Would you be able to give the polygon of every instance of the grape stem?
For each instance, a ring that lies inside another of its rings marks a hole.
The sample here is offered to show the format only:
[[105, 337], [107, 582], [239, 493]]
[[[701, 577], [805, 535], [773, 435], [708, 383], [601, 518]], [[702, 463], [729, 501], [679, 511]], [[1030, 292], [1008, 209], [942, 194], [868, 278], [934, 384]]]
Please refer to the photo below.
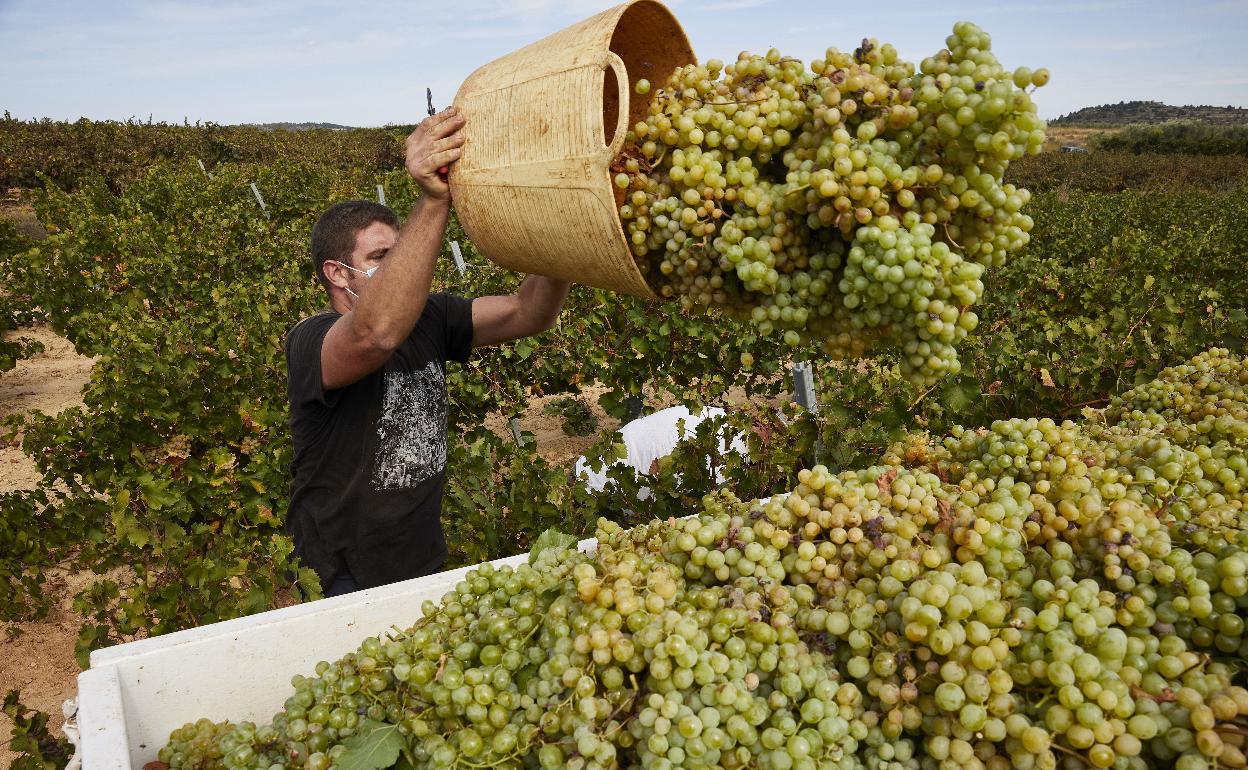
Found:
[[[461, 757], [457, 757], [456, 761], [456, 765], [472, 768], [479, 770], [490, 770], [498, 766], [496, 763], [486, 764], [475, 763]], [[514, 751], [499, 758], [497, 761], [505, 761], [520, 757], [519, 751]]]
[[700, 104], [711, 104], [715, 105], [730, 104], [758, 104], [766, 101], [771, 97], [761, 97], [761, 98], [749, 100], [737, 100], [709, 101], [699, 98], [689, 99], [688, 102], [696, 102]]
[[539, 629], [543, 627], [543, 623], [534, 623], [534, 627], [521, 638], [520, 642], [524, 642], [531, 638]]
[[946, 239], [955, 247], [960, 250], [963, 248], [949, 235], [948, 226], [948, 222], [942, 222], [942, 226], [944, 230]]
[[1090, 767], [1092, 766], [1090, 760], [1089, 760], [1081, 754], [1068, 748], [1056, 743], [1052, 743], [1050, 747], [1064, 753], [1081, 761], [1085, 764]]
[[[627, 705], [631, 707], [632, 703], [638, 696], [640, 692], [635, 692], [619, 704], [608, 718], [608, 722], [620, 714], [621, 710]], [[631, 721], [632, 717], [619, 722], [615, 727], [605, 732], [600, 734], [600, 738], [608, 739]]]
[[1207, 664], [1211, 661], [1211, 657], [1207, 654], [1201, 653], [1201, 659], [1187, 668], [1179, 675], [1178, 680], [1181, 680], [1183, 676], [1195, 669], [1199, 668]]
[[1066, 407], [1064, 414], [1068, 414], [1084, 407], [1097, 405], [1107, 403], [1111, 400], [1109, 396], [1103, 398], [1095, 399]]
[[941, 383], [934, 384], [921, 393], [907, 409], [912, 410], [937, 387]]
[[1160, 293], [1155, 296], [1153, 301], [1143, 314], [1135, 321], [1129, 329], [1120, 347], [1125, 348], [1129, 341], [1134, 331], [1144, 319], [1148, 317], [1161, 295]]

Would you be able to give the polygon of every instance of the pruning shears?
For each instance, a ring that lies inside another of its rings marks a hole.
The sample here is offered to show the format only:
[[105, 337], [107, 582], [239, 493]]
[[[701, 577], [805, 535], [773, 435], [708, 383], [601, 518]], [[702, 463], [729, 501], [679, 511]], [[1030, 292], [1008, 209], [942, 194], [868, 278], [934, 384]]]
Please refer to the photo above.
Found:
[[[427, 87], [426, 89], [427, 103], [427, 112], [430, 117], [434, 116], [436, 112], [432, 99], [432, 94], [431, 89]], [[438, 169], [439, 176], [444, 180], [447, 180], [448, 168], [444, 166]]]

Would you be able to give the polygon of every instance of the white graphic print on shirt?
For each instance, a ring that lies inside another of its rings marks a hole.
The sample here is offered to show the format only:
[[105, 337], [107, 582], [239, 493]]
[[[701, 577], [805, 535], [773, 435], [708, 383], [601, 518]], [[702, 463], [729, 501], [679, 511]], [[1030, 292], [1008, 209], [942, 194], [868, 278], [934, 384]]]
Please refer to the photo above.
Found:
[[447, 409], [443, 370], [434, 362], [429, 362], [424, 369], [414, 372], [390, 372], [385, 375], [383, 404], [379, 428], [379, 441], [373, 481], [374, 488], [379, 490], [412, 488], [443, 470], [446, 462], [446, 419]]

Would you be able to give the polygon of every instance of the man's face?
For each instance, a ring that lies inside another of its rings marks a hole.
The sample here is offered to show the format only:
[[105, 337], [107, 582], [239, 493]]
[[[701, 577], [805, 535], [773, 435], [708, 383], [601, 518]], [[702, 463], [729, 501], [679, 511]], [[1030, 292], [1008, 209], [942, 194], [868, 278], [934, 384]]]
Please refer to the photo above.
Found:
[[397, 240], [397, 231], [388, 224], [381, 222], [374, 222], [357, 233], [355, 247], [352, 256], [352, 264], [359, 269], [365, 271], [381, 265], [384, 258]]
[[356, 270], [352, 270], [335, 262], [327, 261], [326, 268], [337, 271], [338, 286], [345, 280], [345, 286], [357, 295], [363, 290], [363, 286], [369, 279], [362, 274], [373, 268], [380, 266], [397, 239], [397, 231], [384, 222], [373, 222], [356, 234], [355, 244], [350, 263]]

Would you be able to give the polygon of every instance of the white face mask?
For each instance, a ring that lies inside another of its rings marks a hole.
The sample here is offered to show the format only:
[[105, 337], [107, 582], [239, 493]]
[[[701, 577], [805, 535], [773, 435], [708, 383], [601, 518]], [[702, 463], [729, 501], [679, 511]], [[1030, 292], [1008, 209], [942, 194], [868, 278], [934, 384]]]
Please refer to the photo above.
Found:
[[[337, 260], [328, 260], [347, 269], [361, 274], [370, 279], [376, 272], [379, 266], [375, 266], [365, 271], [354, 267]], [[358, 300], [359, 296], [348, 287], [344, 288], [354, 299]]]

